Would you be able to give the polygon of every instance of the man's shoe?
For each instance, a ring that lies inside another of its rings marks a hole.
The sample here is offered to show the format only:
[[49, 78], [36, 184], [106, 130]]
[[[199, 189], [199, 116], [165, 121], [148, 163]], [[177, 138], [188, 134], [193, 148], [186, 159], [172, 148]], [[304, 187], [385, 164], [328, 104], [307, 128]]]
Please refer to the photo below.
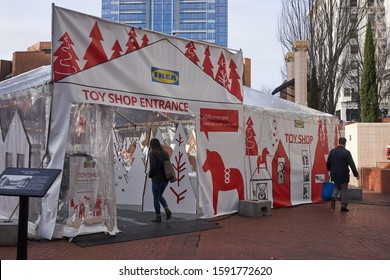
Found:
[[330, 203], [330, 207], [333, 211], [335, 208], [335, 206], [336, 202], [333, 198]]
[[161, 216], [155, 216], [157, 217], [153, 220], [152, 221], [152, 222], [161, 223]]
[[340, 211], [343, 212], [347, 212], [350, 210], [345, 207], [341, 207]]
[[169, 208], [165, 208], [166, 216], [166, 220], [169, 220], [171, 218], [172, 214], [172, 213]]

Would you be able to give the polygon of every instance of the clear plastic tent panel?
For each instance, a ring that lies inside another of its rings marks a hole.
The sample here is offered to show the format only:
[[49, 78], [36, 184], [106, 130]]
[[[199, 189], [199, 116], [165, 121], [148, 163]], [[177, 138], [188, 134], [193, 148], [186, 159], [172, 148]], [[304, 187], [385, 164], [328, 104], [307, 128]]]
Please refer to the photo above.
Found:
[[114, 170], [112, 129], [114, 113], [111, 107], [89, 104], [73, 104], [71, 112], [66, 154], [64, 161], [64, 166], [63, 175], [59, 198], [57, 217], [57, 224], [63, 227], [63, 234], [70, 237], [85, 233], [102, 231], [114, 234], [117, 230], [116, 223], [116, 207], [114, 187]]
[[[48, 84], [43, 84], [26, 88], [17, 88], [17, 82], [8, 81], [0, 83], [0, 89], [7, 88], [7, 85], [12, 85], [12, 89], [18, 89], [17, 91], [8, 93], [0, 91], [0, 127], [1, 131], [0, 135], [2, 148], [0, 150], [2, 154], [0, 157], [0, 172], [9, 167], [32, 168], [40, 168], [45, 166], [45, 159], [49, 125], [49, 116], [51, 100], [52, 85]], [[0, 199], [0, 211], [2, 216], [6, 216], [6, 218], [17, 217], [18, 213], [18, 198], [1, 196]], [[31, 198], [30, 203], [29, 220], [33, 222], [39, 218], [40, 210], [40, 198]], [[28, 142], [29, 148], [29, 152], [23, 154], [18, 146], [21, 142]], [[20, 129], [10, 129], [17, 126]], [[20, 132], [14, 136], [16, 130]]]

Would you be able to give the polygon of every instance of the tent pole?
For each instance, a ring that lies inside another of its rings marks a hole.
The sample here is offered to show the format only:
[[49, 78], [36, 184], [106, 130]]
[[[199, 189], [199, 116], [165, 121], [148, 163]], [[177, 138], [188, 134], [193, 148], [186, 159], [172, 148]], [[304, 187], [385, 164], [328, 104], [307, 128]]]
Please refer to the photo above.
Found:
[[143, 197], [142, 207], [142, 211], [144, 211], [144, 198], [145, 194], [146, 186], [148, 175], [146, 171], [147, 171], [149, 157], [150, 149], [150, 144], [149, 146], [152, 131], [152, 127], [150, 127], [149, 130], [149, 136], [147, 138], [148, 148], [148, 152], [146, 156], [145, 165], [145, 170], [144, 175], [145, 173], [144, 186], [143, 192], [142, 199]]

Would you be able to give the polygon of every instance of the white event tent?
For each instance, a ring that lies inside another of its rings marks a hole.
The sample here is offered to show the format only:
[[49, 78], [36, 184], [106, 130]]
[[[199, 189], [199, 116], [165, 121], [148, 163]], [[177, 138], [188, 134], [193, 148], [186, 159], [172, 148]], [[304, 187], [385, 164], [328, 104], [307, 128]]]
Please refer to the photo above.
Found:
[[[57, 168], [63, 171], [43, 198], [34, 198], [30, 201], [29, 230], [30, 235], [49, 239], [96, 232], [117, 233], [116, 204], [139, 204], [144, 211], [152, 211], [151, 183], [147, 176], [147, 144], [151, 137], [159, 138], [169, 152], [178, 180], [168, 186], [165, 195], [174, 212], [195, 213], [202, 219], [237, 212], [240, 199], [271, 200], [274, 208], [320, 201], [321, 182], [328, 179], [325, 162], [329, 149], [333, 147], [337, 138], [337, 119], [333, 116], [268, 95], [242, 86], [243, 56], [241, 51], [234, 51], [203, 42], [187, 40], [121, 24], [53, 6], [52, 65], [39, 68], [0, 83], [0, 122], [2, 134], [0, 139], [0, 173], [5, 167]], [[18, 203], [15, 197], [0, 196], [0, 214], [8, 218]]]

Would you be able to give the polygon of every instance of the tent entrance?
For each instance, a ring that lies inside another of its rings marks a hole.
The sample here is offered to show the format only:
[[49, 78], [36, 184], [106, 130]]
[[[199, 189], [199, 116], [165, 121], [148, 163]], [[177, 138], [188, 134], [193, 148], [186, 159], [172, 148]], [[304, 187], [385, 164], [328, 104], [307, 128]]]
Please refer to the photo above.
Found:
[[197, 148], [195, 133], [195, 116], [152, 111], [119, 108], [115, 112], [115, 122], [113, 128], [113, 140], [115, 164], [115, 181], [116, 203], [122, 206], [137, 206], [144, 211], [154, 211], [151, 188], [151, 182], [148, 176], [149, 165], [148, 160], [148, 146], [150, 139], [155, 138], [159, 139], [165, 151], [170, 155], [170, 159], [177, 173], [178, 182], [169, 183], [164, 194], [169, 206], [174, 213], [189, 213], [196, 214], [197, 210], [199, 189], [196, 168]]

